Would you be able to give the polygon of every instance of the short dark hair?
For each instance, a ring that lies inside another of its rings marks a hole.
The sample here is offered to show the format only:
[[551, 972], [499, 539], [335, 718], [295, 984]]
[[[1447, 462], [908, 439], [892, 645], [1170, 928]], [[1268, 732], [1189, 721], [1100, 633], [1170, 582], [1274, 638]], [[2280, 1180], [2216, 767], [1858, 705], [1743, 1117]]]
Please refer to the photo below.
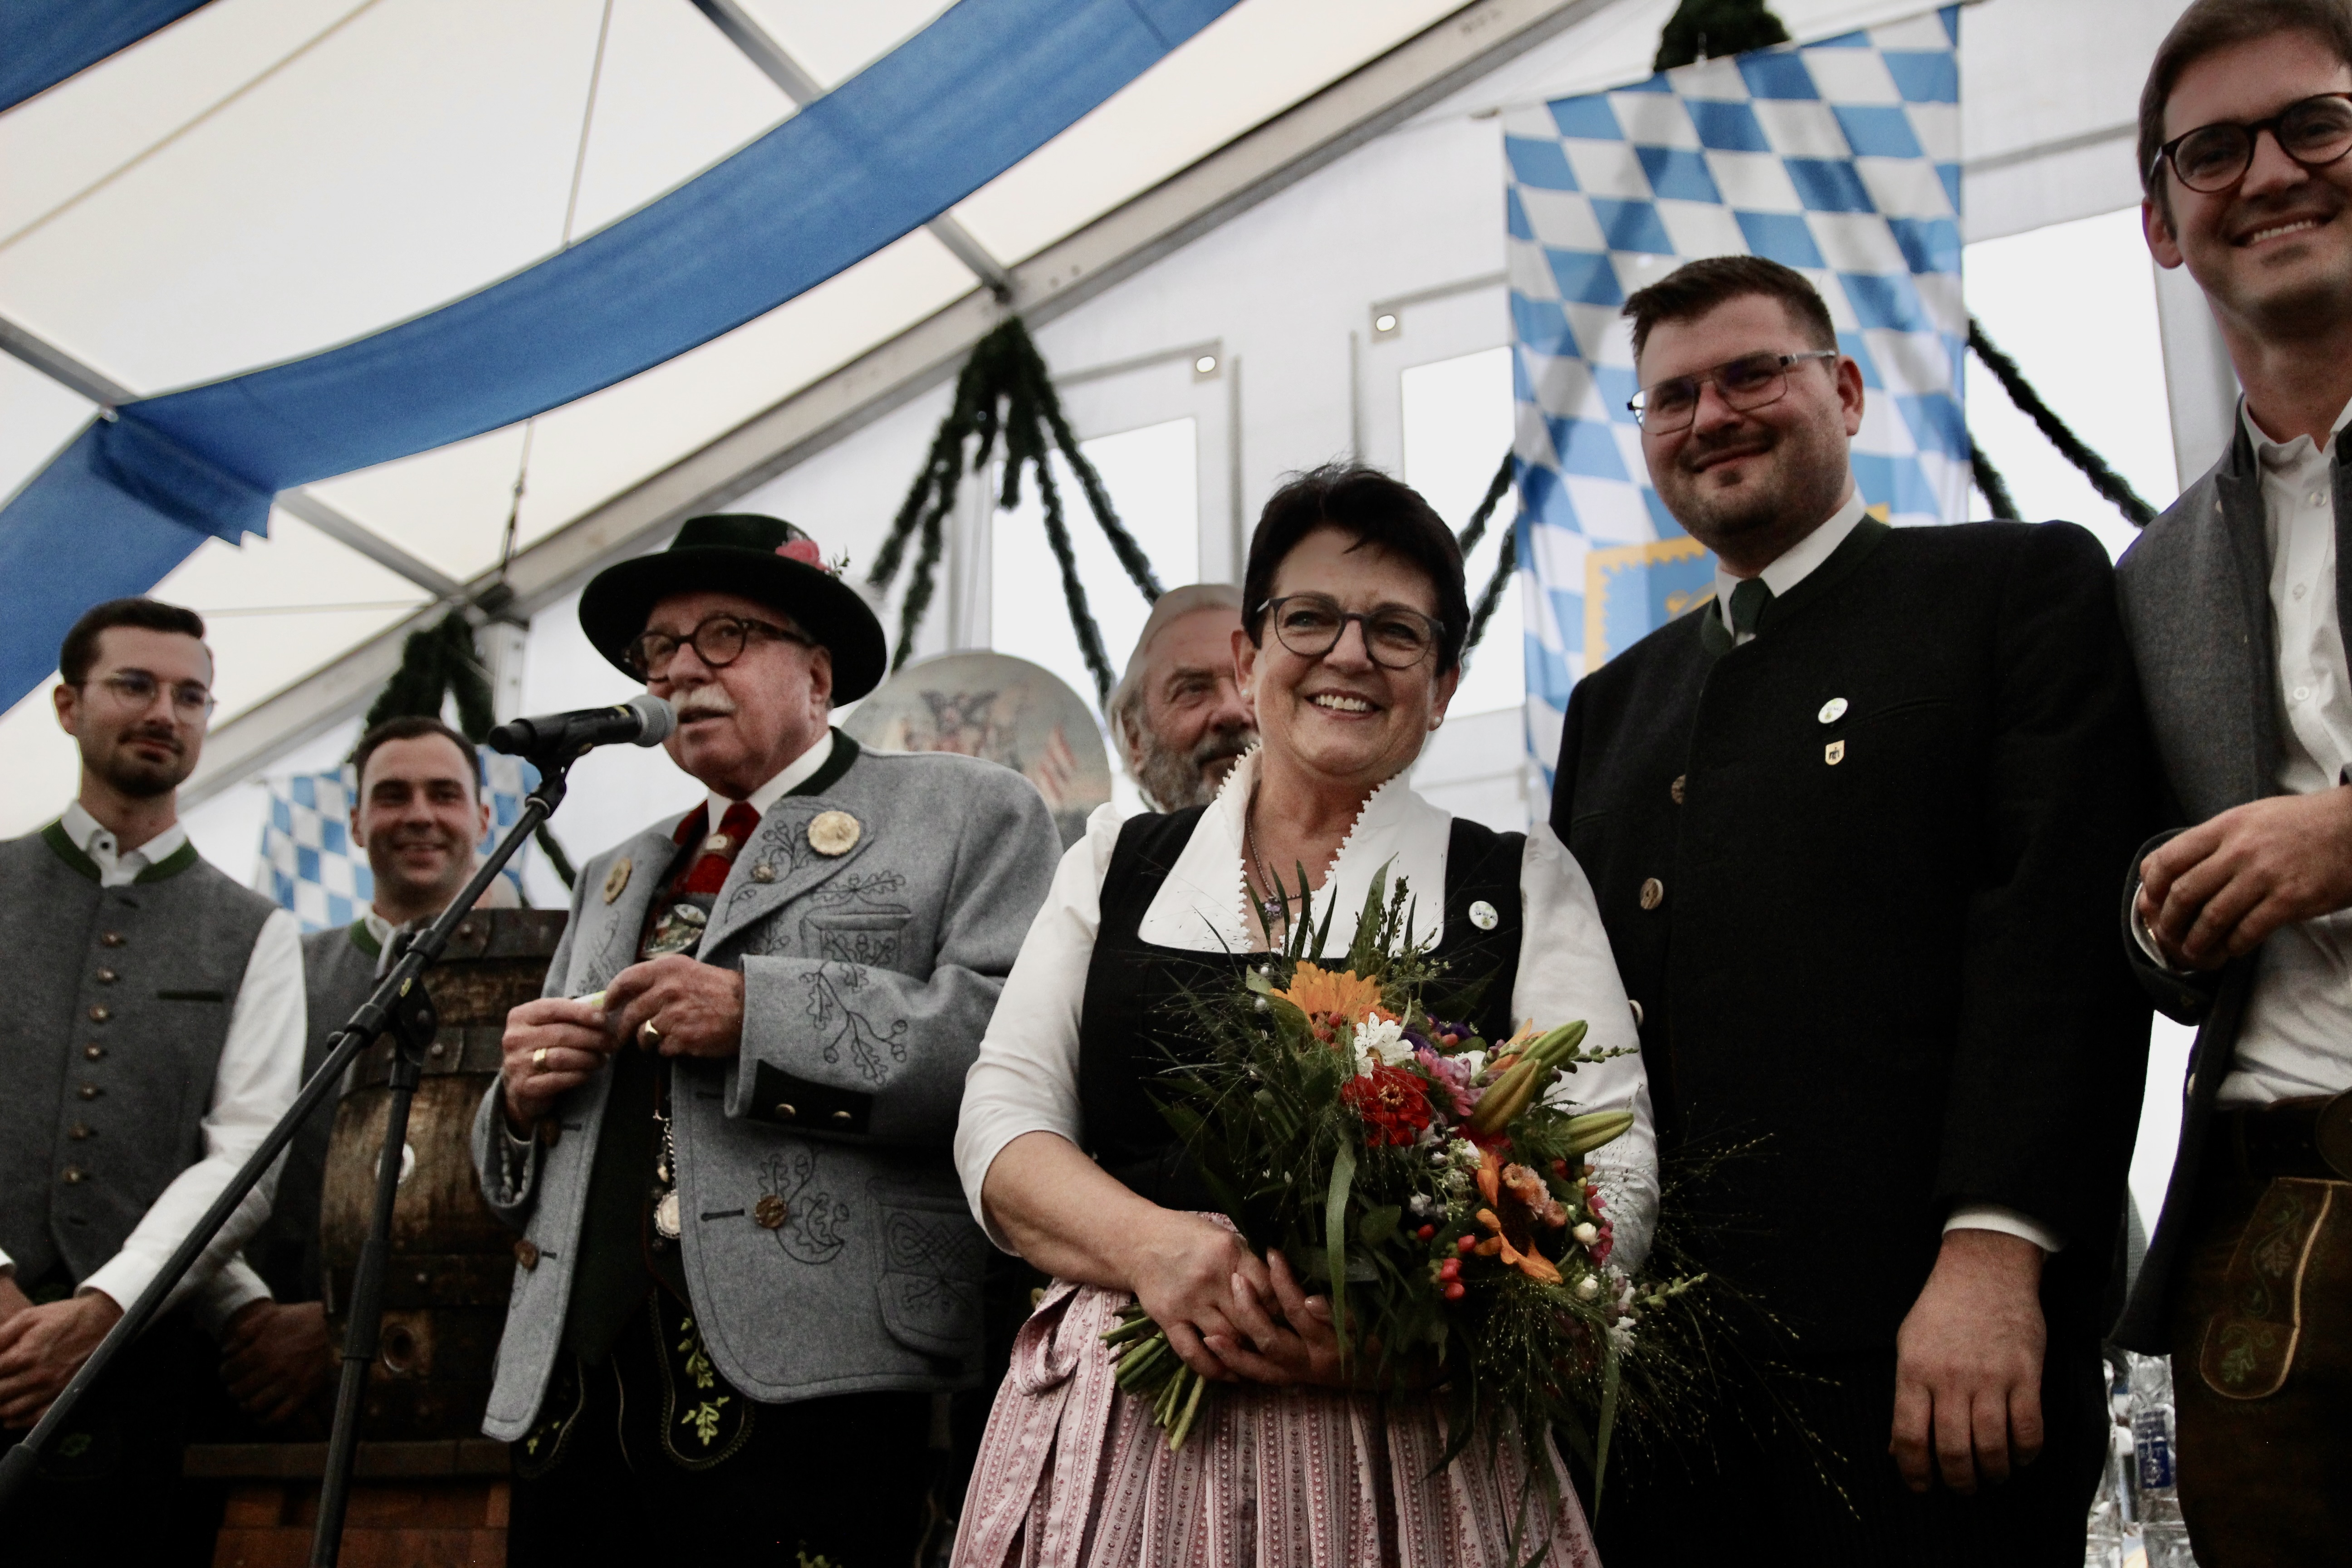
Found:
[[1267, 500], [1252, 538], [1243, 587], [1244, 624], [1254, 644], [1261, 646], [1265, 608], [1279, 563], [1310, 533], [1328, 525], [1351, 536], [1358, 546], [1370, 545], [1396, 554], [1419, 568], [1433, 584], [1441, 629], [1438, 668], [1440, 675], [1459, 664], [1469, 619], [1462, 552], [1453, 531], [1419, 492], [1380, 470], [1361, 464], [1329, 464], [1292, 477]]
[[98, 656], [100, 636], [104, 630], [122, 626], [184, 635], [202, 640], [205, 634], [205, 623], [195, 611], [144, 597], [124, 597], [103, 602], [84, 612], [68, 631], [59, 648], [58, 668], [65, 685], [78, 688], [84, 684]]
[[2157, 50], [2139, 100], [2137, 164], [2144, 194], [2170, 223], [2169, 188], [2154, 178], [2154, 163], [2162, 144], [2165, 109], [2178, 80], [2190, 64], [2230, 47], [2284, 32], [2305, 32], [2323, 39], [2345, 63], [2352, 63], [2352, 10], [2341, 0], [2193, 0], [2174, 24]]
[[438, 735], [453, 743], [461, 755], [474, 764], [468, 771], [469, 781], [478, 800], [480, 787], [478, 754], [474, 743], [454, 728], [436, 717], [423, 715], [404, 715], [383, 721], [365, 731], [348, 759], [354, 771], [354, 788], [362, 786], [367, 763], [376, 750], [389, 742]]
[[1791, 320], [1813, 346], [1828, 350], [1840, 346], [1827, 305], [1811, 281], [1795, 269], [1764, 258], [1744, 255], [1706, 258], [1688, 262], [1658, 281], [1632, 294], [1620, 313], [1633, 322], [1633, 350], [1637, 362], [1654, 328], [1660, 322], [1692, 321], [1737, 298], [1758, 295], [1779, 299]]

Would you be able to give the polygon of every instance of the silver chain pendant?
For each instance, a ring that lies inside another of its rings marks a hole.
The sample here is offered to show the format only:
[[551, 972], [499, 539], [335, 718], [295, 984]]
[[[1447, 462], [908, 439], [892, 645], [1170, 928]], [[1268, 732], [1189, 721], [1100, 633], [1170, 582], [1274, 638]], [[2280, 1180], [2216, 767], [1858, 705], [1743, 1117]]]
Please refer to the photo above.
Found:
[[654, 1223], [656, 1233], [666, 1240], [677, 1240], [680, 1234], [680, 1202], [678, 1194], [673, 1190], [662, 1194], [655, 1207]]

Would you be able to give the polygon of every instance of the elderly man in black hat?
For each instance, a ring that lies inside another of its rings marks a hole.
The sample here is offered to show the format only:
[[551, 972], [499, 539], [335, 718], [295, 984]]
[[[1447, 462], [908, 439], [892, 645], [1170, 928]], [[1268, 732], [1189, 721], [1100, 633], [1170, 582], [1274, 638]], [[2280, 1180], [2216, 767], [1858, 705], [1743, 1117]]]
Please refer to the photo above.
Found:
[[828, 723], [832, 704], [865, 695], [885, 674], [885, 637], [873, 614], [800, 530], [771, 517], [716, 516], [688, 521], [668, 550], [607, 569], [583, 594], [580, 620], [593, 646], [676, 707], [679, 724], [664, 746], [708, 798], [589, 861], [542, 998], [509, 1015], [501, 1081], [480, 1109], [474, 1146], [489, 1203], [524, 1234], [485, 1430], [515, 1445], [510, 1562], [782, 1562], [822, 1557], [838, 1568], [909, 1562], [926, 1526], [925, 1491], [948, 1397], [981, 1378], [982, 1237], [968, 1218], [949, 1156], [965, 1071], [1059, 857], [1046, 806], [1017, 773], [961, 755], [866, 752]]

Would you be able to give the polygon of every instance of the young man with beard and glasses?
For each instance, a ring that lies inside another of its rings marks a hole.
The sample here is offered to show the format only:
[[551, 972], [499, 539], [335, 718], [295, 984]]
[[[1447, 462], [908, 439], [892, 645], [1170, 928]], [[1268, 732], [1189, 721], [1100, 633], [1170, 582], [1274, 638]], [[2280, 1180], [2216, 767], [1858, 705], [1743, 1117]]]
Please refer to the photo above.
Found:
[[[302, 1067], [305, 1079], [316, 1070], [342, 1026], [373, 992], [393, 932], [437, 917], [476, 870], [478, 846], [489, 823], [489, 806], [480, 795], [477, 751], [462, 734], [435, 717], [405, 716], [382, 721], [364, 733], [349, 759], [357, 774], [357, 795], [350, 814], [351, 840], [366, 853], [374, 887], [372, 904], [352, 925], [303, 937], [310, 1038]], [[266, 1426], [284, 1425], [320, 1399], [333, 1373], [337, 1347], [329, 1337], [321, 1298], [320, 1203], [335, 1104], [331, 1099], [311, 1114], [289, 1148], [267, 1226], [223, 1271], [211, 1310], [229, 1314], [220, 1373], [227, 1392], [247, 1416]], [[513, 895], [502, 879], [482, 902]]]
[[[1665, 508], [1716, 555], [1717, 595], [1580, 680], [1567, 711], [1551, 822], [1590, 874], [1640, 1028], [1670, 1171], [1684, 1159], [1685, 1233], [1724, 1305], [1744, 1297], [1794, 1336], [1707, 1346], [1717, 1368], [1692, 1447], [1653, 1449], [1612, 1468], [1600, 1531], [1610, 1568], [1727, 1561], [1824, 1563], [2077, 1563], [2110, 1429], [2100, 1360], [2149, 1017], [2114, 945], [2115, 869], [2152, 821], [2147, 754], [2105, 552], [2073, 524], [1986, 523], [1894, 531], [1865, 514], [1847, 450], [1864, 418], [1864, 379], [1809, 281], [1759, 258], [1694, 261], [1629, 299], [1643, 455]], [[1793, 1377], [1744, 1379], [1742, 1357], [1776, 1357]]]
[[484, 1099], [473, 1142], [490, 1205], [524, 1234], [485, 1428], [516, 1446], [510, 1563], [792, 1562], [795, 1552], [848, 1568], [907, 1563], [961, 1500], [944, 1452], [959, 1393], [973, 1428], [984, 1414], [982, 1274], [989, 1246], [967, 1212], [950, 1154], [965, 1074], [1059, 856], [1045, 802], [1015, 772], [960, 754], [868, 752], [828, 723], [833, 703], [868, 693], [886, 672], [886, 639], [872, 611], [798, 529], [772, 517], [691, 519], [667, 550], [608, 567], [583, 593], [580, 621], [593, 646], [677, 710], [667, 752], [706, 797], [585, 864], [543, 997], [509, 1015], [501, 1084]]
[[[77, 621], [61, 647], [55, 710], [81, 752], [80, 792], [58, 822], [0, 847], [0, 952], [8, 962], [8, 1005], [0, 1012], [0, 1422], [19, 1440], [167, 1259], [293, 1100], [301, 1062], [306, 1007], [294, 918], [203, 861], [175, 818], [175, 790], [196, 767], [212, 706], [213, 662], [196, 614], [148, 599], [101, 603]], [[88, 1398], [5, 1524], [10, 1557], [26, 1562], [152, 1562], [168, 1552], [187, 1400], [209, 1360], [182, 1309], [160, 1318]], [[256, 1233], [268, 1213], [267, 1184], [225, 1227], [179, 1299], [203, 1292], [221, 1262]]]
[[1234, 764], [1258, 740], [1255, 715], [1236, 679], [1231, 637], [1241, 626], [1241, 593], [1228, 584], [1202, 584], [1171, 589], [1156, 601], [1108, 708], [1108, 716], [1129, 772], [1151, 809], [1164, 814], [1210, 803]]
[[2231, 448], [2139, 538], [2119, 564], [2122, 607], [2177, 832], [2134, 858], [2126, 952], [2167, 1013], [2202, 1025], [2190, 1059], [2180, 1138], [2168, 1193], [2117, 1342], [2173, 1359], [2180, 1503], [2199, 1561], [2210, 1567], [2341, 1561], [2352, 1533], [2352, 691], [2344, 625], [2352, 515], [2352, 16], [2337, 0], [2198, 0], [2160, 45], [2140, 103], [2145, 234], [2158, 265], [2187, 268], [2206, 294], [2244, 392]]

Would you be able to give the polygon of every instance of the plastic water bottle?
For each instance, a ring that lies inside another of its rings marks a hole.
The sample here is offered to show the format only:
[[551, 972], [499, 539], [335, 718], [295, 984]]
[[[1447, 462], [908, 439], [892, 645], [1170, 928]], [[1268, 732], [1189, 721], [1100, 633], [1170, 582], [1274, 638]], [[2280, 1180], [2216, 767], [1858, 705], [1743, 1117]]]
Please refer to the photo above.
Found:
[[2121, 1473], [2112, 1462], [2105, 1468], [2092, 1504], [2087, 1523], [2084, 1563], [2086, 1568], [2121, 1568], [2125, 1541], [2122, 1501], [2116, 1486]]
[[2178, 1497], [2175, 1464], [2175, 1414], [2169, 1358], [2133, 1355], [2130, 1371], [2133, 1449], [2137, 1462], [2138, 1520], [2148, 1568], [2195, 1568]]

